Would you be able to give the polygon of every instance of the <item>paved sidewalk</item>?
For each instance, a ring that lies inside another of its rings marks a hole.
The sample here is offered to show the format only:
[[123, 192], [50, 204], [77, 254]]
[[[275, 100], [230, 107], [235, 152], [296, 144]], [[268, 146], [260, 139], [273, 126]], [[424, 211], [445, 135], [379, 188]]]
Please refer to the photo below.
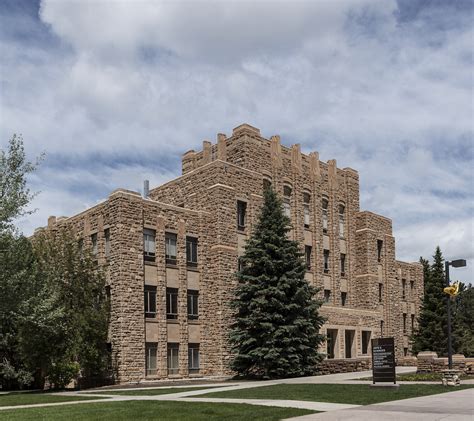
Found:
[[474, 420], [474, 389], [466, 389], [447, 393], [394, 401], [355, 408], [308, 415], [289, 419], [285, 421], [337, 421], [341, 420], [362, 421], [397, 421], [401, 420], [405, 421], [435, 421], [439, 420], [448, 421], [470, 421]]

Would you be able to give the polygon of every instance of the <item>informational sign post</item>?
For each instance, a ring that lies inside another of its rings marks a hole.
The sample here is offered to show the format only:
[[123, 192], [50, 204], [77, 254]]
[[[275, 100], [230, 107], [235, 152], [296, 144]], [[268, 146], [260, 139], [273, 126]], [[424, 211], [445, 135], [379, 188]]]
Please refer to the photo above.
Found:
[[392, 383], [396, 384], [395, 363], [395, 354], [394, 337], [390, 338], [382, 338], [372, 339], [372, 360], [373, 380], [373, 384], [378, 383]]

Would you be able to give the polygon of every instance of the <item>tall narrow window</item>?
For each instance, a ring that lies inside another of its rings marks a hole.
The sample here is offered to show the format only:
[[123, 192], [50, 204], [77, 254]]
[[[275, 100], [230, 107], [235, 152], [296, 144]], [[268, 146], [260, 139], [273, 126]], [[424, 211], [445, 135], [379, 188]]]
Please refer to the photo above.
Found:
[[311, 198], [310, 194], [305, 192], [304, 194], [303, 192], [303, 202], [304, 222], [304, 226], [305, 228], [309, 228], [310, 224], [310, 202]]
[[327, 340], [327, 358], [329, 359], [333, 359], [335, 358], [336, 350], [336, 346], [338, 331], [337, 329], [328, 329], [326, 334]]
[[345, 234], [345, 206], [341, 204], [340, 204], [338, 209], [339, 221], [339, 234], [340, 238], [344, 238]]
[[166, 232], [165, 235], [165, 254], [166, 264], [175, 265], [176, 265], [177, 261], [177, 235], [173, 233], [170, 233]]
[[404, 357], [408, 356], [408, 348], [406, 347], [404, 347]]
[[199, 291], [197, 290], [188, 290], [187, 293], [187, 301], [188, 319], [191, 320], [198, 320], [199, 316], [199, 309], [198, 305], [199, 301]]
[[324, 249], [326, 250], [323, 251], [324, 265], [324, 273], [329, 273], [329, 267], [330, 269], [329, 262], [329, 250]]
[[97, 256], [98, 252], [98, 237], [97, 233], [95, 233], [91, 235], [92, 255]]
[[187, 266], [196, 267], [198, 264], [198, 239], [194, 237], [186, 237], [186, 254]]
[[414, 281], [410, 281], [410, 291], [411, 299], [415, 298], [414, 297]]
[[384, 335], [384, 322], [382, 319], [380, 322], [380, 336], [383, 337]]
[[144, 293], [145, 303], [145, 317], [148, 318], [155, 318], [156, 316], [156, 292], [157, 290], [156, 286], [153, 286], [145, 285]]
[[407, 314], [405, 313], [403, 313], [403, 333], [406, 334], [407, 332]]
[[341, 276], [345, 276], [346, 268], [345, 269], [346, 254], [342, 253], [340, 255], [340, 264]]
[[341, 292], [341, 305], [344, 306], [346, 305], [347, 297], [347, 292]]
[[312, 247], [307, 245], [305, 245], [305, 252], [306, 268], [308, 271], [311, 270], [311, 261]]
[[144, 243], [144, 260], [147, 261], [155, 261], [155, 231], [150, 229], [144, 229], [143, 233]]
[[146, 357], [146, 374], [147, 376], [156, 375], [157, 373], [157, 343], [146, 343], [145, 345]]
[[369, 347], [371, 335], [371, 332], [369, 331], [362, 331], [362, 354], [366, 355], [367, 354], [368, 354]]
[[244, 231], [246, 226], [246, 217], [247, 203], [242, 201], [237, 201], [237, 229], [241, 231]]
[[377, 256], [378, 262], [381, 262], [382, 257], [383, 245], [383, 241], [381, 240], [377, 240]]
[[292, 191], [291, 187], [287, 186], [283, 186], [283, 206], [284, 212], [287, 217], [291, 218], [291, 199]]
[[111, 248], [110, 241], [110, 229], [108, 228], [104, 230], [105, 248], [105, 256], [106, 258], [110, 257]]
[[168, 374], [178, 374], [179, 372], [179, 344], [177, 343], [168, 343], [167, 350], [167, 360]]
[[324, 302], [328, 303], [330, 302], [331, 294], [331, 290], [325, 289], [324, 292]]
[[414, 333], [415, 327], [415, 314], [411, 314], [411, 332]]
[[323, 229], [323, 233], [327, 233], [328, 229], [328, 206], [329, 204], [328, 199], [324, 198], [322, 200], [322, 217]]
[[402, 300], [406, 300], [406, 279], [402, 279]]
[[267, 178], [264, 178], [263, 181], [263, 191], [264, 191], [271, 188], [272, 184], [271, 180]]
[[188, 346], [188, 366], [189, 374], [194, 374], [199, 373], [200, 365], [200, 359], [199, 344], [194, 344], [190, 343]]
[[383, 285], [384, 284], [380, 283], [377, 285], [379, 286], [378, 291], [379, 303], [382, 303], [383, 301]]
[[177, 319], [178, 317], [178, 289], [176, 288], [166, 288], [166, 303], [167, 319]]

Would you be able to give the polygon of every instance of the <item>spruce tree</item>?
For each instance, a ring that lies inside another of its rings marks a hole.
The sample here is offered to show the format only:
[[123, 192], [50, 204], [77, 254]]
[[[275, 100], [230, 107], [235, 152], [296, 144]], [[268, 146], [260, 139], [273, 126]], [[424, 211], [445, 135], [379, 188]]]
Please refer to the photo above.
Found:
[[460, 283], [460, 291], [455, 300], [453, 312], [453, 319], [455, 323], [453, 331], [453, 344], [454, 352], [462, 354], [466, 357], [474, 357], [474, 288], [471, 284], [467, 285]]
[[241, 258], [241, 270], [236, 274], [239, 282], [234, 300], [231, 304], [235, 312], [235, 319], [232, 325], [230, 337], [233, 353], [231, 368], [241, 375], [248, 377], [279, 378], [312, 375], [323, 356], [317, 351], [324, 338], [319, 332], [324, 320], [318, 313], [321, 302], [315, 299], [317, 289], [309, 285], [305, 278], [306, 267], [298, 243], [289, 239], [288, 234], [291, 229], [289, 218], [283, 214], [281, 201], [270, 187], [264, 191], [264, 203], [254, 231], [247, 243], [244, 254]]
[[424, 272], [424, 296], [419, 318], [417, 330], [413, 336], [413, 345], [412, 349], [415, 354], [422, 351], [434, 351], [440, 356], [447, 355], [447, 314], [446, 295], [443, 291], [445, 284], [444, 261], [440, 248], [438, 246], [433, 257], [433, 262], [430, 267], [427, 260], [420, 258], [420, 262], [423, 264]]

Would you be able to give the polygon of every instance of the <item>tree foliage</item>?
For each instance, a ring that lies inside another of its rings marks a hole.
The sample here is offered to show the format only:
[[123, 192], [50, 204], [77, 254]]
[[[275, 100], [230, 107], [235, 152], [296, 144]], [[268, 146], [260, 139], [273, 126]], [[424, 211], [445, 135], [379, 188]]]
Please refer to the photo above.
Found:
[[246, 246], [244, 255], [241, 257], [242, 269], [237, 275], [239, 281], [232, 307], [235, 311], [235, 320], [232, 326], [230, 336], [233, 352], [231, 368], [241, 375], [274, 378], [292, 377], [313, 374], [322, 357], [317, 350], [325, 337], [318, 332], [325, 320], [317, 313], [321, 303], [315, 299], [316, 289], [308, 284], [304, 277], [306, 269], [298, 243], [289, 239], [290, 219], [283, 214], [281, 201], [272, 189], [266, 189], [264, 196], [265, 200], [255, 229]]
[[454, 308], [454, 316], [455, 326], [453, 334], [454, 342], [454, 348], [456, 352], [462, 354], [467, 357], [474, 357], [474, 287], [470, 284], [467, 286], [461, 282], [459, 296], [456, 298]]
[[10, 140], [9, 145], [7, 150], [0, 149], [0, 230], [7, 228], [16, 217], [31, 213], [31, 211], [25, 211], [24, 209], [34, 196], [27, 186], [26, 176], [35, 170], [41, 157], [34, 163], [27, 160], [24, 150], [22, 137], [14, 134]]

